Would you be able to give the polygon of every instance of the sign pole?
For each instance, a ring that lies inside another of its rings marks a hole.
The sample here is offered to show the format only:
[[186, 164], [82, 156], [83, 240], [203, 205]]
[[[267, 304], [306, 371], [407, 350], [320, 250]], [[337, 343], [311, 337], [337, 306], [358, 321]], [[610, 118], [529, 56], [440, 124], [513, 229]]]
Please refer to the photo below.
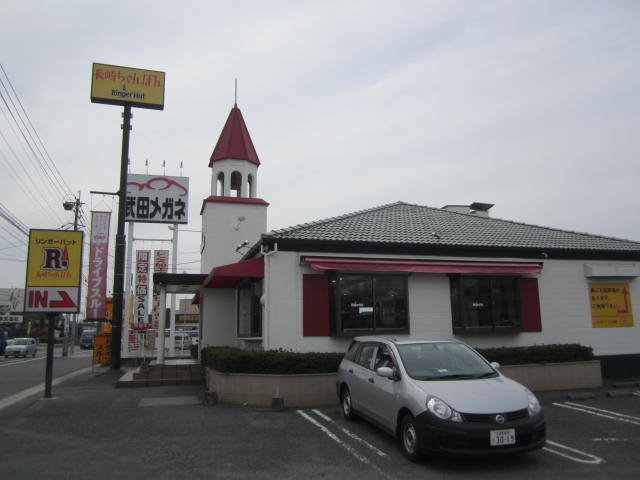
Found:
[[131, 106], [125, 104], [123, 114], [123, 122], [122, 127], [123, 131], [121, 161], [120, 183], [118, 195], [119, 199], [115, 253], [114, 277], [112, 337], [112, 343], [111, 370], [120, 370], [122, 325], [123, 321], [123, 299], [126, 245], [125, 224], [127, 185], [127, 177], [129, 145], [129, 139], [131, 127]]
[[55, 334], [54, 330], [55, 328], [55, 320], [58, 314], [54, 313], [48, 313], [48, 329], [47, 352], [46, 366], [45, 383], [45, 391], [44, 398], [52, 398], [52, 387], [53, 365]]

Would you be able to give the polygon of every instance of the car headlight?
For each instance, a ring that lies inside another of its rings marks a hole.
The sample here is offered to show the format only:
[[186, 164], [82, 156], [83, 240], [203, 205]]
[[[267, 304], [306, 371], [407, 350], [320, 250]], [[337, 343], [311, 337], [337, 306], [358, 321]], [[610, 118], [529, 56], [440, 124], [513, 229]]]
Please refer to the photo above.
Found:
[[447, 403], [437, 397], [433, 396], [429, 396], [427, 399], [426, 406], [429, 412], [431, 412], [433, 415], [442, 420], [449, 420], [455, 422], [462, 422], [462, 418], [460, 414], [449, 406]]
[[536, 397], [531, 391], [527, 389], [526, 392], [527, 392], [528, 400], [528, 411], [530, 416], [536, 415], [536, 414], [540, 413], [541, 409], [541, 405]]

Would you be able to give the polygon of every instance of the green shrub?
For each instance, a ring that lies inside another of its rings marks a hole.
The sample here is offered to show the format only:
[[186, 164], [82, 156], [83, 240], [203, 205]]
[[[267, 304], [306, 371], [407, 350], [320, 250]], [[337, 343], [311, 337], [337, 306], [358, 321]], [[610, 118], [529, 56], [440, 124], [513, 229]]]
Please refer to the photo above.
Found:
[[576, 344], [554, 344], [552, 345], [538, 345], [522, 347], [508, 347], [476, 349], [482, 355], [491, 362], [497, 362], [503, 365], [515, 365], [535, 363], [553, 363], [594, 360], [593, 348]]
[[[230, 347], [204, 347], [202, 351], [202, 365], [224, 373], [283, 374], [335, 373], [344, 353], [299, 353], [281, 350], [261, 351], [244, 350]], [[513, 365], [535, 363], [552, 363], [593, 360], [594, 356], [592, 348], [575, 344], [557, 344], [553, 345], [538, 345], [523, 347], [508, 347], [475, 349], [488, 360], [503, 365]], [[192, 347], [192, 355], [197, 359], [197, 352]]]
[[202, 350], [202, 362], [203, 366], [212, 368], [219, 372], [228, 373], [281, 374], [333, 373], [337, 371], [338, 366], [344, 355], [343, 353], [299, 353], [281, 350], [261, 351], [253, 351], [227, 347], [207, 347]]

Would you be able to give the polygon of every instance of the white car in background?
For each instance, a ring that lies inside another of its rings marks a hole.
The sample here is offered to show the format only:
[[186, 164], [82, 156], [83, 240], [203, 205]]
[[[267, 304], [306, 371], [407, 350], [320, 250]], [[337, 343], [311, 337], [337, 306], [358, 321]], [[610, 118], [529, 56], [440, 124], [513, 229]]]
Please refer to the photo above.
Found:
[[37, 352], [37, 344], [34, 338], [17, 338], [13, 339], [11, 344], [7, 344], [4, 354], [5, 358], [8, 358], [10, 356], [18, 357], [20, 356], [25, 357], [29, 355], [35, 357]]

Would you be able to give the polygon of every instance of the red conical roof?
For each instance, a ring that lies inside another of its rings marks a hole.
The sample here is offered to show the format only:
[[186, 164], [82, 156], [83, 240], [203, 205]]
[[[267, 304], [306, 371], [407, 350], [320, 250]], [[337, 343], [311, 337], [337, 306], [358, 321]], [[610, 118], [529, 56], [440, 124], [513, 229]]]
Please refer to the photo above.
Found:
[[247, 128], [239, 108], [235, 104], [230, 113], [216, 145], [210, 158], [209, 167], [211, 167], [213, 162], [225, 159], [233, 159], [246, 160], [260, 166], [259, 159], [251, 139]]

